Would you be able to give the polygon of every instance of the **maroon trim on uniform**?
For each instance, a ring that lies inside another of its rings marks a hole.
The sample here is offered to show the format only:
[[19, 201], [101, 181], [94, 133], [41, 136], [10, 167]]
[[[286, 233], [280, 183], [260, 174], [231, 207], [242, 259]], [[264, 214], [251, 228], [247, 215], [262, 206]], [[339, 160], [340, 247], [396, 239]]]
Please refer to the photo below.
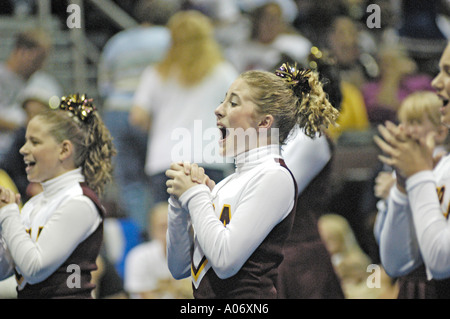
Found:
[[293, 211], [297, 210], [296, 209], [297, 203], [297, 201], [298, 186], [295, 179], [295, 178], [293, 174], [287, 166], [284, 160], [285, 159], [279, 158], [275, 158], [275, 162], [279, 163], [280, 165], [281, 166], [285, 168], [290, 174], [293, 180], [295, 188], [295, 201]]
[[91, 199], [94, 203], [99, 211], [100, 214], [103, 219], [106, 215], [106, 210], [99, 200], [98, 195], [86, 184], [88, 183], [82, 182], [84, 183], [80, 183], [80, 185], [83, 191], [83, 195], [84, 195]]

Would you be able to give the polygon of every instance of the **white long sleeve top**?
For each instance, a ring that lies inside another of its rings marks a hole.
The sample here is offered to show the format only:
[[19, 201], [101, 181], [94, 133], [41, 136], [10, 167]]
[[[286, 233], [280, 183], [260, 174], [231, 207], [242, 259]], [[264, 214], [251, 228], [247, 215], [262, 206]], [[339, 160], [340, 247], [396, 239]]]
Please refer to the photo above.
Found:
[[290, 139], [284, 147], [282, 153], [284, 159], [287, 165], [294, 176], [298, 187], [298, 194], [299, 196], [310, 183], [323, 169], [330, 160], [332, 155], [331, 150], [325, 135], [317, 136], [313, 139], [309, 138], [297, 125], [291, 135]]
[[[236, 274], [247, 260], [275, 226], [283, 220], [293, 208], [296, 198], [294, 181], [289, 172], [275, 160], [281, 158], [279, 145], [272, 145], [255, 149], [239, 155], [235, 160], [237, 164], [235, 172], [217, 184], [211, 192], [206, 185], [198, 185], [190, 188], [177, 200], [172, 197], [169, 200], [169, 210], [167, 239], [168, 259], [169, 268], [173, 276], [178, 279], [191, 276], [194, 286], [197, 287], [208, 270], [212, 267], [220, 279], [228, 278]], [[191, 260], [196, 271], [191, 273]], [[192, 245], [194, 249], [192, 260], [190, 253]], [[190, 225], [194, 231], [192, 234]]]
[[13, 266], [23, 279], [19, 282], [19, 289], [27, 283], [33, 284], [41, 282], [47, 278], [68, 258], [78, 245], [96, 230], [102, 220], [94, 203], [88, 197], [84, 196], [80, 183], [85, 181], [80, 167], [46, 182], [42, 183], [43, 192], [30, 199], [24, 206], [20, 212], [17, 204], [10, 204], [0, 209], [0, 233], [1, 237], [0, 258], [0, 279], [4, 279], [13, 274]]
[[394, 277], [406, 275], [423, 263], [426, 267], [428, 278], [441, 279], [450, 277], [450, 225], [448, 221], [448, 215], [450, 207], [450, 156], [446, 155], [432, 171], [423, 171], [416, 174], [407, 179], [406, 184], [407, 195], [402, 193], [395, 187], [391, 190], [388, 203], [387, 211], [380, 235], [380, 256], [387, 273]]

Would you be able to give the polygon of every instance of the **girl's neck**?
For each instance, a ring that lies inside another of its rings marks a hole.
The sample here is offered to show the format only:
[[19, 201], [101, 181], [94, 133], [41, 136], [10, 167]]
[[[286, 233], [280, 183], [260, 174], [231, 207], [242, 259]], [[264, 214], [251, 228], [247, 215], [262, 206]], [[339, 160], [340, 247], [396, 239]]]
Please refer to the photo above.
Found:
[[247, 164], [245, 163], [254, 163], [261, 159], [266, 157], [270, 155], [281, 158], [281, 150], [280, 145], [276, 144], [269, 144], [271, 145], [266, 145], [251, 149], [245, 152], [239, 153], [235, 158], [235, 164], [236, 168], [241, 168]]
[[85, 181], [82, 171], [81, 167], [66, 172], [51, 179], [41, 183], [44, 193], [49, 196], [53, 194], [59, 190], [67, 185], [74, 183], [80, 183]]

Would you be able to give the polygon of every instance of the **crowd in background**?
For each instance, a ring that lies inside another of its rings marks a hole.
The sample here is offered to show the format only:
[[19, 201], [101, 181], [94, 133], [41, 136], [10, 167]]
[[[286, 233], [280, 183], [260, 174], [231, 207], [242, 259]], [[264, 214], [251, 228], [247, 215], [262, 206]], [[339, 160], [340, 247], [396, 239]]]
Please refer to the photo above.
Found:
[[[438, 72], [438, 61], [450, 35], [450, 5], [447, 1], [393, 0], [326, 0], [321, 1], [303, 0], [158, 0], [124, 1], [116, 0], [117, 4], [139, 23], [138, 27], [122, 30], [111, 26], [86, 5], [86, 31], [88, 35], [97, 34], [96, 41], [102, 53], [97, 69], [99, 99], [96, 104], [113, 136], [118, 152], [115, 165], [116, 187], [111, 188], [104, 199], [110, 217], [105, 221], [105, 239], [96, 277], [98, 298], [190, 298], [190, 283], [174, 281], [165, 265], [165, 216], [167, 195], [164, 191], [164, 169], [170, 165], [170, 135], [176, 127], [187, 127], [193, 133], [192, 122], [198, 119], [215, 127], [214, 110], [223, 98], [229, 85], [239, 73], [251, 69], [273, 70], [284, 61], [295, 61], [301, 66], [314, 69], [323, 64], [332, 65], [339, 78], [342, 98], [338, 127], [330, 128], [328, 134], [337, 148], [355, 138], [372, 145], [373, 128], [388, 120], [399, 123], [397, 113], [404, 99], [416, 91], [432, 91], [431, 80]], [[45, 60], [51, 47], [51, 40], [40, 32], [24, 32], [8, 58], [0, 66], [0, 183], [13, 187], [26, 200], [39, 191], [39, 185], [27, 184], [23, 162], [18, 151], [24, 140], [24, 126], [38, 109], [52, 107], [51, 97], [65, 95], [57, 79], [45, 72]], [[386, 167], [373, 166], [372, 175], [359, 191], [359, 202], [345, 209], [339, 203], [355, 185], [344, 182], [343, 190], [333, 194], [328, 205], [328, 212], [320, 219], [319, 228], [341, 282], [346, 298], [396, 298], [395, 278], [389, 278], [383, 273], [382, 289], [369, 288], [367, 266], [380, 263], [373, 229], [380, 195], [374, 192], [375, 177]], [[35, 1], [11, 1], [2, 4], [3, 14], [34, 14], [37, 10]], [[220, 181], [234, 168], [225, 165], [209, 167], [209, 175]], [[52, 3], [53, 14], [60, 17], [64, 27], [67, 3]], [[14, 298], [13, 281], [0, 283], [0, 296]], [[199, 15], [175, 21], [177, 13], [194, 9]], [[176, 81], [168, 70], [175, 65], [185, 81]], [[207, 99], [210, 109], [198, 106]], [[378, 5], [374, 11], [367, 9], [372, 2]], [[368, 20], [378, 22], [375, 27]]]

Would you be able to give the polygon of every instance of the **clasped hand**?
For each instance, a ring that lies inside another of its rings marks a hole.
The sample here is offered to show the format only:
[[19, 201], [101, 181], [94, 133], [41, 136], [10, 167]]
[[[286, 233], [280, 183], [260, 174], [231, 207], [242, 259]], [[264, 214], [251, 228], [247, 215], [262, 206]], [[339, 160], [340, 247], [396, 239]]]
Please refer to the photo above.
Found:
[[172, 163], [170, 168], [166, 171], [165, 175], [169, 178], [166, 183], [168, 193], [178, 198], [186, 191], [190, 188], [196, 185], [200, 184], [204, 184], [208, 186], [211, 190], [215, 187], [215, 182], [210, 179], [205, 173], [204, 169], [196, 164], [192, 163], [185, 162], [183, 163]]
[[378, 130], [382, 137], [376, 136], [373, 139], [383, 152], [383, 155], [377, 156], [381, 162], [392, 167], [396, 170], [397, 178], [397, 184], [400, 180], [404, 185], [404, 180], [418, 172], [426, 170], [432, 170], [438, 159], [433, 158], [433, 153], [435, 146], [435, 133], [431, 132], [425, 137], [421, 139], [415, 139], [408, 135], [401, 125], [397, 126], [391, 122], [387, 122], [385, 126], [379, 124]]
[[19, 194], [15, 194], [12, 190], [0, 186], [0, 208], [2, 208], [7, 205], [14, 203], [17, 203], [19, 206], [20, 200], [20, 196]]

